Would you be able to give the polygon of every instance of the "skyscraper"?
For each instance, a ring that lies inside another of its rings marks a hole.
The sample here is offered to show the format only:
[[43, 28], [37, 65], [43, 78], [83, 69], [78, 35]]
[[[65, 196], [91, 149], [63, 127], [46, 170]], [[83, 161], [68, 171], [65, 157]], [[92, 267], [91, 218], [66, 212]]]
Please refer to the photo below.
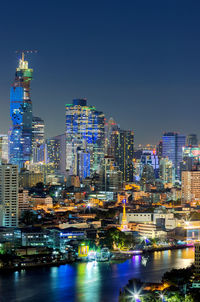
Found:
[[197, 135], [195, 134], [189, 134], [187, 137], [187, 146], [194, 147], [198, 146], [198, 142]]
[[66, 107], [66, 168], [69, 174], [74, 174], [75, 161], [76, 153], [78, 148], [84, 149], [90, 152], [90, 162], [91, 172], [99, 171], [101, 162], [104, 156], [104, 114], [101, 112], [97, 111], [95, 107], [87, 105], [87, 99], [74, 99], [72, 104], [67, 104]]
[[32, 156], [33, 162], [39, 162], [44, 161], [45, 145], [45, 140], [44, 129], [45, 123], [44, 125], [44, 120], [38, 117], [33, 117], [32, 120]]
[[0, 163], [8, 163], [8, 135], [2, 134], [0, 134]]
[[124, 181], [128, 182], [132, 182], [133, 180], [133, 163], [134, 143], [134, 135], [133, 131], [125, 130], [120, 130], [112, 133], [111, 139], [111, 143], [112, 155], [114, 158], [117, 165], [122, 173], [122, 177]]
[[180, 179], [180, 164], [182, 160], [182, 150], [185, 145], [186, 141], [186, 137], [183, 135], [178, 134], [178, 133], [171, 132], [169, 133], [164, 133], [163, 137], [162, 138], [163, 145], [162, 150], [162, 155], [165, 159], [166, 156], [169, 160], [171, 160], [175, 168], [175, 173], [176, 179]]
[[24, 61], [24, 53], [22, 53], [22, 57], [19, 61], [19, 65], [16, 70], [15, 79], [12, 85], [10, 92], [10, 114], [12, 125], [9, 142], [9, 162], [18, 166], [19, 169], [22, 168], [24, 163], [31, 160], [32, 150], [32, 102], [30, 96], [30, 82], [31, 84], [33, 69], [28, 68], [28, 61]]
[[11, 227], [17, 227], [18, 225], [18, 167], [15, 165], [7, 164], [3, 164], [1, 165], [0, 166], [0, 226]]
[[58, 173], [65, 174], [66, 170], [66, 139], [65, 134], [64, 134], [53, 137], [52, 137], [46, 140], [46, 151], [47, 155], [46, 158], [46, 162], [47, 164], [51, 163], [52, 165], [53, 170], [52, 172], [54, 173]]

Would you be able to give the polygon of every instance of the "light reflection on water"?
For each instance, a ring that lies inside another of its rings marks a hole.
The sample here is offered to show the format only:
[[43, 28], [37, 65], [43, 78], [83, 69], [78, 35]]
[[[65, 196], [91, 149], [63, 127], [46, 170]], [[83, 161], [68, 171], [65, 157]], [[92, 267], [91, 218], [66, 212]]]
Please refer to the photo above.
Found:
[[76, 263], [72, 265], [65, 265], [58, 267], [34, 269], [35, 270], [16, 272], [0, 276], [0, 302], [8, 301], [11, 302], [70, 302], [108, 302], [117, 301], [120, 288], [126, 285], [129, 279], [134, 278], [140, 278], [147, 281], [159, 281], [165, 271], [175, 268], [187, 267], [193, 263], [194, 251], [191, 247], [187, 249], [170, 251], [156, 252], [148, 256], [148, 260], [146, 266], [142, 265], [142, 255], [133, 256], [131, 259], [123, 262], [107, 263], [97, 263], [93, 262], [83, 263]]

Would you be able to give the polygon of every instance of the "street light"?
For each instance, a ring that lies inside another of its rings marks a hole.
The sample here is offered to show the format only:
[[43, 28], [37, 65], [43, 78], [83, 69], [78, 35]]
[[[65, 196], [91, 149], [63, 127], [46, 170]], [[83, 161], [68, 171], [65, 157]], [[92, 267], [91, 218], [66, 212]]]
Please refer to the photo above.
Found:
[[134, 298], [136, 302], [140, 302], [139, 296], [136, 292], [134, 295]]

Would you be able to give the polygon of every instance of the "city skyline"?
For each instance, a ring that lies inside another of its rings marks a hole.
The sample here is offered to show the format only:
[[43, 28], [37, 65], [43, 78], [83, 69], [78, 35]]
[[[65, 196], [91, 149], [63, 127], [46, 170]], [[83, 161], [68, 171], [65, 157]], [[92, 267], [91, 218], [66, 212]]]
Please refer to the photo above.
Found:
[[[9, 88], [13, 78], [13, 71], [17, 64], [15, 49], [38, 49], [38, 53], [26, 57], [35, 71], [31, 92], [32, 98], [34, 115], [43, 117], [46, 127], [46, 138], [64, 133], [65, 127], [65, 121], [64, 106], [75, 98], [87, 97], [88, 103], [93, 105], [105, 114], [107, 118], [112, 117], [124, 129], [135, 131], [136, 144], [157, 143], [160, 139], [163, 132], [177, 131], [183, 134], [195, 133], [200, 134], [195, 121], [198, 117], [199, 101], [199, 72], [200, 68], [199, 53], [200, 44], [198, 40], [199, 32], [199, 24], [198, 11], [200, 4], [196, 3], [191, 7], [186, 6], [186, 1], [162, 3], [155, 1], [155, 3], [128, 3], [126, 7], [118, 2], [102, 3], [98, 6], [87, 2], [83, 4], [78, 0], [78, 9], [76, 4], [61, 4], [56, 11], [51, 3], [41, 5], [39, 13], [35, 6], [26, 14], [26, 6], [22, 4], [20, 8], [15, 2], [11, 8], [5, 3], [2, 11], [9, 12], [10, 18], [8, 22], [3, 15], [1, 21], [6, 31], [0, 30], [1, 37], [4, 42], [1, 49], [0, 96], [2, 107], [0, 125], [1, 133], [7, 133], [10, 125], [9, 120]], [[23, 16], [23, 21], [19, 20], [16, 29], [10, 20], [14, 19], [19, 11]], [[18, 35], [18, 28], [27, 22], [29, 26], [24, 28], [24, 35]], [[12, 39], [7, 39], [7, 35]]]

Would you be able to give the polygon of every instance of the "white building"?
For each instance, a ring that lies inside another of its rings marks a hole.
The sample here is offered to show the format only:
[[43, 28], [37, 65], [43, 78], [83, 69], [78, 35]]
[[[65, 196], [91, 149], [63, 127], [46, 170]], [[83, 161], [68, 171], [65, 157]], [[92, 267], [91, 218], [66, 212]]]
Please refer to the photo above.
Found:
[[[144, 223], [152, 223], [158, 226], [162, 226], [169, 230], [172, 229], [176, 228], [177, 224], [177, 219], [175, 218], [173, 213], [165, 213], [161, 212], [155, 213], [139, 212], [137, 213], [128, 213], [126, 214], [127, 218], [127, 222]], [[120, 214], [120, 224], [122, 219], [122, 214]]]
[[7, 164], [3, 164], [1, 165], [0, 166], [0, 226], [11, 227], [17, 227], [18, 225], [18, 166], [16, 165]]
[[165, 231], [164, 231], [156, 225], [152, 223], [146, 223], [148, 224], [143, 223], [138, 225], [138, 232], [140, 236], [146, 238], [144, 237], [151, 238], [165, 238], [167, 236], [167, 232]]

